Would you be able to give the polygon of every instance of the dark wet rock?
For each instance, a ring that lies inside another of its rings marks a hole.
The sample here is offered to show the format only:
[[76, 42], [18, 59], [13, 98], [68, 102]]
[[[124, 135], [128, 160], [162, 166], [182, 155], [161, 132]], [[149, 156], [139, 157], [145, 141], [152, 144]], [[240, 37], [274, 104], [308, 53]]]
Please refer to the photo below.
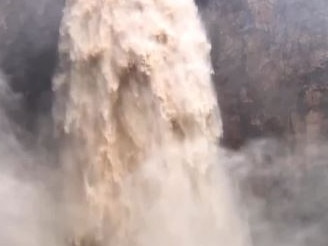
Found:
[[223, 140], [229, 147], [238, 147], [250, 139], [269, 136], [284, 138], [289, 136], [328, 137], [326, 114], [326, 78], [328, 74], [328, 68], [325, 64], [328, 60], [328, 2], [323, 0], [308, 1], [304, 0], [294, 0], [290, 1], [278, 0], [211, 0], [204, 6], [200, 5], [201, 12], [212, 44], [212, 60], [215, 73], [213, 78], [217, 91], [223, 119], [224, 136]]

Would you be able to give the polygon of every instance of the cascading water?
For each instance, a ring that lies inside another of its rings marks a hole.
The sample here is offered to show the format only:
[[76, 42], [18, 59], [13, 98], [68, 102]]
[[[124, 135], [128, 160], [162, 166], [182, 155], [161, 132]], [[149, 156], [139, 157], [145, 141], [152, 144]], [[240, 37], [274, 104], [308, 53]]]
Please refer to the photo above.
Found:
[[56, 98], [54, 114], [62, 143], [60, 160], [67, 176], [64, 186], [72, 188], [66, 195], [68, 207], [68, 227], [72, 227], [76, 245], [88, 245], [145, 246], [216, 245], [235, 246], [248, 245], [247, 231], [240, 220], [228, 179], [220, 163], [220, 157], [217, 147], [217, 140], [220, 134], [221, 124], [216, 100], [210, 79], [209, 45], [199, 20], [196, 8], [191, 0], [69, 0], [67, 4], [62, 23], [60, 47], [60, 65], [54, 84]]

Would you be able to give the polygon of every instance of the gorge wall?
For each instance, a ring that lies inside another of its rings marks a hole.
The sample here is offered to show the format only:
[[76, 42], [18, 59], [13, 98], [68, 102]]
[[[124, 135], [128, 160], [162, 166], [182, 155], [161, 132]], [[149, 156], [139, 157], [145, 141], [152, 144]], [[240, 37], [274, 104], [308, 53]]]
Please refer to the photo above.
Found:
[[212, 61], [214, 68], [213, 80], [218, 89], [218, 97], [222, 112], [224, 132], [223, 140], [229, 147], [238, 147], [247, 140], [258, 137], [265, 137], [269, 136], [280, 137], [294, 136], [304, 138], [320, 138], [327, 135], [327, 113], [325, 96], [327, 92], [327, 67], [328, 45], [327, 39], [328, 33], [328, 21], [327, 16], [328, 2], [321, 0], [309, 1], [299, 0], [286, 1], [280, 0], [267, 0], [263, 1], [245, 0], [216, 0], [203, 1], [199, 0], [198, 3], [212, 43]]

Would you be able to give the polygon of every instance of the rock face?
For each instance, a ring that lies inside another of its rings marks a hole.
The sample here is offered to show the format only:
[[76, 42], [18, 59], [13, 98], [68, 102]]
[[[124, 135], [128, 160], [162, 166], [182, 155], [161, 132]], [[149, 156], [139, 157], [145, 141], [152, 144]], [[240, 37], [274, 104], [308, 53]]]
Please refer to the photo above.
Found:
[[328, 36], [328, 2], [323, 0], [315, 0], [310, 2], [305, 0], [294, 0], [290, 1], [278, 0], [213, 0], [211, 1], [198, 1], [208, 33], [212, 42], [212, 60], [214, 68], [214, 82], [217, 87], [220, 106], [222, 113], [224, 133], [223, 141], [230, 147], [238, 147], [244, 142], [255, 137], [273, 136], [278, 137], [292, 136], [312, 138], [327, 136], [326, 103], [325, 97], [327, 80]]
[[59, 28], [64, 4], [64, 0], [33, 0], [29, 1], [19, 0], [0, 0], [0, 67], [9, 79], [12, 86], [15, 91], [23, 94], [26, 101], [24, 103], [28, 110], [36, 110], [36, 107], [44, 107], [45, 101], [40, 102], [43, 92], [47, 92], [48, 99], [51, 91], [51, 81], [56, 62], [56, 58]]

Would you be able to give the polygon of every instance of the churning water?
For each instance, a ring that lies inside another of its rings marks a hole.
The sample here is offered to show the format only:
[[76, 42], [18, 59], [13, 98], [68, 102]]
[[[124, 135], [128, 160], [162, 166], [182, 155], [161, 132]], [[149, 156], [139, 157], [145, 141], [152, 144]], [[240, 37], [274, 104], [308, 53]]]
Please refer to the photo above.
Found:
[[221, 121], [214, 91], [211, 82], [210, 48], [198, 16], [197, 10], [192, 0], [70, 0], [67, 4], [61, 28], [60, 53], [60, 64], [54, 83], [56, 99], [54, 110], [57, 133], [61, 142], [60, 159], [65, 175], [64, 186], [68, 234], [73, 235], [73, 244], [80, 245], [151, 246], [212, 246], [216, 245], [235, 246], [247, 245], [247, 231], [241, 222], [231, 186], [224, 169], [220, 164], [220, 154], [217, 148], [217, 140], [221, 133]]

